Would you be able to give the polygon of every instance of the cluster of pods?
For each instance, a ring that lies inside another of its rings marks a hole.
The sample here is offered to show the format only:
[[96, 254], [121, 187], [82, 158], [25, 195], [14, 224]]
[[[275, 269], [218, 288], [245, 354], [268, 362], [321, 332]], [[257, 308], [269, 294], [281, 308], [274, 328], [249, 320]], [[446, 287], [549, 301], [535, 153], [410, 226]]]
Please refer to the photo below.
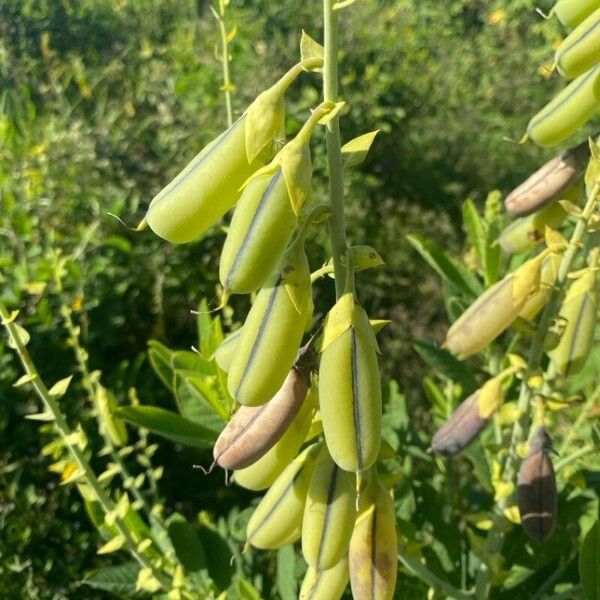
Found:
[[600, 107], [600, 2], [596, 0], [558, 0], [551, 12], [570, 32], [559, 45], [555, 53], [554, 66], [563, 77], [572, 81], [549, 103], [530, 120], [527, 130], [528, 136], [538, 145], [549, 147], [559, 144], [571, 135], [592, 117]]
[[227, 375], [227, 389], [238, 407], [214, 446], [214, 464], [233, 472], [232, 482], [254, 491], [268, 490], [254, 511], [247, 528], [247, 547], [274, 549], [301, 539], [302, 553], [309, 566], [299, 597], [306, 600], [339, 599], [350, 581], [354, 596], [365, 600], [393, 598], [398, 560], [393, 498], [378, 477], [375, 466], [381, 443], [381, 392], [374, 326], [355, 296], [353, 271], [382, 263], [376, 252], [364, 246], [349, 248], [344, 259], [348, 275], [344, 292], [304, 347], [301, 343], [313, 325], [312, 281], [303, 243], [310, 226], [329, 217], [330, 209], [325, 205], [308, 206], [312, 170], [309, 140], [318, 123], [324, 123], [337, 107], [326, 101], [316, 108], [294, 139], [284, 144], [284, 93], [297, 74], [321, 66], [319, 59], [308, 59], [295, 66], [271, 88], [259, 95], [237, 122], [204, 149], [151, 202], [145, 220], [153, 231], [173, 244], [194, 240], [236, 205], [220, 258], [219, 275], [225, 298], [232, 294], [257, 293], [242, 327], [228, 336], [214, 355], [218, 365]]

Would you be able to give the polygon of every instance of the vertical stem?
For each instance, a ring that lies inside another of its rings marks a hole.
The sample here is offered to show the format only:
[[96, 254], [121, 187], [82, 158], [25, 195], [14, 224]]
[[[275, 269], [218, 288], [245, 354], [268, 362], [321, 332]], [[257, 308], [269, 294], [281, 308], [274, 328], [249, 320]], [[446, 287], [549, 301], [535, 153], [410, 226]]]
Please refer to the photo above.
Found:
[[[329, 228], [335, 277], [336, 297], [339, 298], [343, 293], [345, 282], [345, 269], [343, 262], [347, 247], [345, 227], [345, 218], [343, 172], [339, 123], [339, 117], [335, 116], [328, 124], [326, 130], [326, 137], [329, 178], [329, 203], [332, 211], [332, 215], [329, 220]], [[333, 0], [323, 0], [324, 24], [324, 46], [323, 95], [324, 101], [338, 102], [338, 12], [333, 10]]]
[[225, 7], [223, 2], [220, 2], [218, 20], [220, 30], [221, 42], [221, 54], [223, 83], [223, 87], [227, 117], [227, 123], [228, 127], [231, 127], [233, 122], [232, 112], [231, 91], [232, 87], [229, 66], [229, 52], [226, 28], [224, 20], [225, 12]]

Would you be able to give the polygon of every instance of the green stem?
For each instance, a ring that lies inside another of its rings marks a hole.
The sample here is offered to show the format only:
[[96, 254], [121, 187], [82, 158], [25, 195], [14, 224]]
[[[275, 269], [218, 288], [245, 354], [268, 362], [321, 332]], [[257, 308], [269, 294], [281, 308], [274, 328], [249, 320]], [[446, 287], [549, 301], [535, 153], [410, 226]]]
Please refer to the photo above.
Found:
[[590, 396], [580, 411], [575, 421], [567, 433], [562, 442], [561, 446], [558, 451], [558, 455], [563, 455], [567, 450], [572, 439], [579, 429], [584, 420], [588, 417], [589, 412], [596, 402], [600, 397], [600, 384]]
[[465, 592], [456, 588], [433, 573], [416, 558], [411, 558], [399, 552], [398, 559], [408, 570], [412, 572], [420, 579], [435, 589], [442, 591], [449, 598], [456, 600], [473, 600], [473, 594]]
[[[586, 235], [589, 221], [596, 207], [600, 190], [600, 181], [596, 181], [576, 225], [568, 246], [562, 257], [555, 286], [551, 291], [537, 327], [537, 331], [532, 341], [527, 361], [527, 368], [523, 375], [518, 402], [521, 417], [514, 423], [509, 450], [502, 469], [503, 481], [514, 482], [518, 460], [517, 447], [525, 441], [530, 422], [529, 414], [531, 401], [535, 392], [528, 384], [529, 379], [539, 370], [544, 352], [543, 345], [545, 336], [557, 313], [569, 271]], [[487, 557], [501, 551], [506, 520], [502, 512], [513, 499], [509, 497], [498, 501], [492, 522], [492, 526], [482, 549], [482, 557], [480, 567], [476, 577], [476, 596], [478, 600], [489, 598], [491, 573], [486, 562]], [[544, 381], [552, 379], [553, 367], [551, 362], [545, 374]]]
[[231, 127], [233, 122], [231, 94], [232, 88], [229, 65], [229, 52], [227, 34], [224, 18], [225, 16], [225, 7], [222, 1], [219, 4], [219, 12], [212, 8], [213, 14], [219, 25], [221, 44], [221, 56], [223, 83], [222, 89], [224, 93], [228, 127]]
[[[93, 491], [105, 514], [115, 511], [115, 505], [108, 495], [103, 490], [83, 452], [79, 446], [72, 441], [73, 430], [69, 427], [56, 401], [50, 394], [41, 378], [33, 361], [22, 341], [19, 331], [10, 319], [10, 313], [0, 300], [0, 316], [27, 375], [31, 378], [30, 383], [52, 417], [55, 426], [78, 468], [82, 472], [86, 482]], [[121, 519], [117, 517], [115, 521], [115, 526], [126, 542], [126, 546], [131, 554], [143, 568], [150, 569], [153, 575], [165, 591], [170, 590], [170, 582], [164, 575], [157, 571], [144, 555], [138, 552], [136, 542]]]
[[576, 452], [566, 457], [562, 460], [557, 463], [555, 467], [555, 471], [558, 472], [566, 466], [571, 463], [586, 455], [599, 450], [596, 446], [592, 444], [585, 446]]
[[[345, 222], [343, 171], [339, 125], [339, 116], [336, 115], [326, 126], [326, 136], [327, 152], [329, 175], [329, 202], [332, 211], [332, 215], [329, 221], [329, 229], [335, 277], [336, 297], [340, 298], [343, 293], [346, 277], [343, 261], [347, 248]], [[334, 0], [323, 0], [324, 26], [324, 50], [323, 95], [324, 101], [338, 102], [338, 12], [333, 10]]]

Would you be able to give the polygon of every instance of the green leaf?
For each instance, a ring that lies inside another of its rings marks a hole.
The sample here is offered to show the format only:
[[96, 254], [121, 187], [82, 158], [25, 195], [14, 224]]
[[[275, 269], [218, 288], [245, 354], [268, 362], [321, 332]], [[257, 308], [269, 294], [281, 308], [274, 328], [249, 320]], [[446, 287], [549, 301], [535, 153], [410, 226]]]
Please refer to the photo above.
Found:
[[220, 433], [228, 419], [228, 411], [222, 406], [218, 392], [207, 379], [199, 377], [176, 377], [176, 398], [179, 410], [183, 417], [195, 422], [202, 424], [217, 435]]
[[206, 555], [206, 559], [208, 564], [208, 570], [212, 579], [221, 590], [227, 589], [230, 585], [232, 581], [233, 569], [231, 565], [232, 553], [227, 541], [215, 526], [210, 523], [203, 523], [198, 533], [201, 542], [204, 548], [211, 549]]
[[59, 398], [63, 396], [66, 392], [68, 388], [73, 376], [71, 375], [56, 382], [48, 391], [49, 395], [55, 398]]
[[281, 600], [296, 600], [298, 592], [296, 577], [296, 554], [293, 545], [289, 544], [279, 549], [277, 553], [277, 564], [276, 587], [279, 593]]
[[206, 568], [206, 556], [204, 548], [199, 538], [197, 529], [191, 524], [179, 513], [175, 513], [169, 517], [167, 524], [167, 528], [177, 556], [179, 560], [187, 572], [193, 572]]
[[486, 228], [483, 221], [472, 200], [467, 199], [462, 206], [463, 225], [471, 246], [475, 252], [480, 264], [484, 265], [485, 261], [486, 235]]
[[227, 600], [263, 600], [260, 594], [250, 582], [240, 576], [236, 576], [233, 582], [229, 587], [227, 591]]
[[173, 412], [161, 408], [149, 406], [126, 406], [117, 408], [114, 414], [128, 422], [147, 429], [172, 441], [200, 449], [211, 448], [217, 436], [215, 432], [199, 424], [184, 418]]
[[482, 288], [476, 277], [467, 269], [445, 254], [442, 249], [433, 242], [413, 233], [412, 235], [407, 235], [407, 239], [432, 268], [446, 281], [469, 298], [475, 298], [482, 292]]
[[448, 401], [439, 386], [429, 377], [423, 377], [423, 386], [425, 394], [432, 406], [434, 414], [440, 417], [441, 420], [445, 420], [448, 416]]
[[149, 348], [149, 358], [152, 368], [167, 388], [172, 391], [173, 389], [173, 370], [171, 366], [173, 353], [170, 349], [155, 340], [151, 340], [148, 342]]
[[118, 566], [114, 566], [104, 567], [93, 571], [87, 575], [83, 582], [92, 588], [127, 597], [136, 598], [148, 598], [149, 594], [141, 592], [136, 592], [135, 587], [140, 567], [136, 562], [128, 562]]
[[210, 362], [204, 356], [192, 351], [177, 351], [172, 353], [171, 362], [171, 366], [177, 371], [185, 371], [190, 372], [195, 375], [212, 375], [214, 370]]
[[208, 304], [205, 298], [203, 298], [199, 305], [197, 319], [197, 328], [199, 349], [204, 357], [208, 358], [211, 356], [210, 341], [210, 337], [212, 329], [212, 319], [209, 313]]
[[501, 256], [501, 248], [497, 240], [500, 233], [499, 225], [497, 221], [493, 221], [488, 227], [485, 245], [484, 271], [486, 286], [490, 286], [499, 279]]
[[300, 44], [301, 59], [302, 61], [315, 58], [324, 59], [324, 49], [322, 45], [317, 42], [303, 30], [302, 33]]
[[429, 341], [423, 340], [418, 340], [412, 345], [425, 362], [439, 374], [461, 385], [465, 393], [469, 394], [477, 388], [475, 380], [467, 367], [446, 350], [438, 347]]
[[579, 558], [579, 570], [580, 578], [585, 594], [586, 600], [600, 600], [600, 521], [596, 520], [595, 524], [591, 528], [586, 535], [583, 542]]
[[379, 131], [380, 130], [376, 130], [357, 137], [346, 143], [341, 149], [343, 159], [345, 166], [352, 167], [360, 164], [364, 161], [375, 138]]

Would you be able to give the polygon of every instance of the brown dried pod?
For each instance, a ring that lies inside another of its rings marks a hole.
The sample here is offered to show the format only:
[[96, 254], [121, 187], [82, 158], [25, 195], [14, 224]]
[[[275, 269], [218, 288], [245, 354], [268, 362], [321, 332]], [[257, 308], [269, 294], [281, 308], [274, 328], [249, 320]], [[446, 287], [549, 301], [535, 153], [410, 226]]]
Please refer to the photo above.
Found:
[[505, 199], [505, 207], [508, 213], [514, 216], [525, 216], [535, 212], [553, 200], [567, 188], [578, 176], [589, 158], [590, 154], [588, 140], [563, 152], [546, 163], [511, 192]]
[[475, 439], [488, 424], [489, 419], [482, 418], [480, 414], [479, 403], [480, 390], [477, 390], [461, 403], [450, 417], [435, 434], [431, 443], [431, 450], [436, 453], [446, 456], [451, 456], [461, 451]]
[[317, 357], [310, 342], [300, 349], [296, 361], [281, 387], [272, 399], [263, 405], [253, 407], [241, 406], [218, 437], [213, 449], [214, 462], [211, 468], [216, 464], [225, 469], [232, 470], [242, 469], [254, 463], [271, 449], [283, 435], [297, 414], [304, 401], [310, 386], [310, 373], [314, 366]]
[[538, 541], [543, 541], [552, 535], [556, 526], [557, 510], [557, 492], [555, 474], [549, 454], [552, 450], [552, 440], [544, 428], [540, 427], [534, 434], [529, 443], [529, 452], [526, 458], [522, 461], [518, 476], [517, 499], [523, 528], [526, 534], [531, 538]]

